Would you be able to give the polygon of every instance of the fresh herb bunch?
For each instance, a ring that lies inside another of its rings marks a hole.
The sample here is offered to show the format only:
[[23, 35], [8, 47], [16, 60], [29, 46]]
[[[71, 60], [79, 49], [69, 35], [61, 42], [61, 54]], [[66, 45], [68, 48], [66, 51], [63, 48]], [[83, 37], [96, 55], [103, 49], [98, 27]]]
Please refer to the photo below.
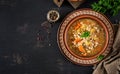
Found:
[[113, 16], [117, 15], [120, 9], [120, 0], [100, 0], [97, 2], [93, 2], [95, 3], [91, 4], [93, 10], [97, 11], [98, 12], [106, 13], [107, 12], [111, 14], [113, 15], [111, 16]]

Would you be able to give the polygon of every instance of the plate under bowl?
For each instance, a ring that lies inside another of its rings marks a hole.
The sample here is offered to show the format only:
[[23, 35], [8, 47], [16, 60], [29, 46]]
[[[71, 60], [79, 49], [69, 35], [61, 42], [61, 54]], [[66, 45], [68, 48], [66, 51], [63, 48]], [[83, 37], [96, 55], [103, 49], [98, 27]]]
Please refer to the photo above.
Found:
[[[113, 37], [114, 39], [113, 35], [114, 37], [112, 25], [111, 23], [104, 15], [94, 11], [90, 9], [79, 9], [81, 10], [77, 10], [69, 14], [68, 15], [63, 21], [60, 26], [58, 32], [57, 38], [58, 44], [59, 46], [61, 51], [66, 58], [72, 62], [79, 65], [92, 65], [101, 61], [102, 60], [98, 60], [97, 57], [100, 55], [102, 55], [106, 57], [109, 53], [112, 45], [113, 43]], [[77, 55], [72, 52], [67, 44], [66, 35], [67, 37], [67, 32], [69, 28], [73, 22], [79, 19], [83, 19], [81, 18], [89, 18], [94, 20], [98, 22], [102, 26], [105, 31], [106, 35], [106, 41], [104, 47], [101, 51], [101, 53], [100, 51], [97, 55], [87, 58], [81, 57]]]

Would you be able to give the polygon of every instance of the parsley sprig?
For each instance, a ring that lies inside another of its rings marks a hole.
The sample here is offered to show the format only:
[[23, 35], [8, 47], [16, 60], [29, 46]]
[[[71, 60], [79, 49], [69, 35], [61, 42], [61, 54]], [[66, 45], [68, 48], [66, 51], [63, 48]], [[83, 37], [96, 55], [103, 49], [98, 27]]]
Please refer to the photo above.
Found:
[[95, 3], [91, 4], [93, 10], [98, 11], [96, 12], [109, 13], [113, 15], [111, 16], [113, 16], [117, 15], [120, 10], [120, 0], [100, 0], [97, 2], [93, 2]]
[[104, 55], [100, 55], [96, 58], [99, 60], [102, 60], [104, 57]]

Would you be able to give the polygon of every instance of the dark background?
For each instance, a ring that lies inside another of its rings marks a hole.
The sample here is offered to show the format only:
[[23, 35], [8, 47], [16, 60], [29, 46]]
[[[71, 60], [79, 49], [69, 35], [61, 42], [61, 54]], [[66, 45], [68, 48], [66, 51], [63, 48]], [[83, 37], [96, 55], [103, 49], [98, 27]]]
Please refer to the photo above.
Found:
[[[64, 17], [69, 13], [75, 10], [76, 9], [73, 9], [71, 5], [65, 0], [64, 4], [58, 9], [58, 7], [54, 4], [52, 0], [0, 0], [0, 74], [92, 74], [93, 71], [92, 67], [94, 66], [82, 66], [76, 65], [67, 60], [61, 53], [58, 47], [57, 42], [57, 31], [60, 24]], [[60, 13], [61, 17], [59, 21], [55, 23], [54, 23], [52, 28], [47, 28], [50, 30], [51, 34], [49, 40], [47, 39], [48, 33], [45, 31], [47, 30], [40, 26], [45, 20], [46, 22], [46, 15], [49, 10], [51, 10], [52, 9], [57, 9]], [[91, 8], [90, 4], [98, 0], [86, 0], [86, 2], [81, 5], [80, 6], [78, 9], [83, 8]], [[111, 15], [107, 14], [105, 15], [110, 19], [112, 23], [116, 23], [120, 18], [120, 14], [117, 15], [113, 17]], [[51, 46], [47, 46], [50, 42]], [[43, 47], [40, 46], [42, 45]]]

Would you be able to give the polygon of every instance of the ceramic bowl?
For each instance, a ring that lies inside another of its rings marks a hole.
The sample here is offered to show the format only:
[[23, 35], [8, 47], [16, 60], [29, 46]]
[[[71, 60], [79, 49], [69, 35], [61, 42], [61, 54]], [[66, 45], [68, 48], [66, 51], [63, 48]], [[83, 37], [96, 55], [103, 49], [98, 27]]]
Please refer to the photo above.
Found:
[[[90, 9], [79, 9], [81, 10], [77, 10], [69, 14], [66, 17], [61, 24], [59, 28], [58, 33], [57, 39], [58, 43], [59, 46], [61, 51], [66, 58], [72, 62], [76, 64], [83, 65], [92, 65], [99, 62], [105, 58], [109, 53], [113, 43], [113, 38], [114, 38], [113, 36], [114, 34], [111, 22], [109, 20], [106, 16], [100, 13], [94, 11]], [[77, 20], [82, 19], [84, 18], [88, 18], [94, 20], [99, 23], [100, 27], [101, 25], [102, 27], [103, 28], [106, 35], [105, 39], [105, 43], [103, 48], [100, 52], [93, 56], [89, 57], [83, 57], [76, 54], [72, 51], [71, 50], [67, 42], [68, 31], [71, 26], [74, 24], [71, 24]], [[100, 58], [102, 57], [102, 59], [98, 59]]]

